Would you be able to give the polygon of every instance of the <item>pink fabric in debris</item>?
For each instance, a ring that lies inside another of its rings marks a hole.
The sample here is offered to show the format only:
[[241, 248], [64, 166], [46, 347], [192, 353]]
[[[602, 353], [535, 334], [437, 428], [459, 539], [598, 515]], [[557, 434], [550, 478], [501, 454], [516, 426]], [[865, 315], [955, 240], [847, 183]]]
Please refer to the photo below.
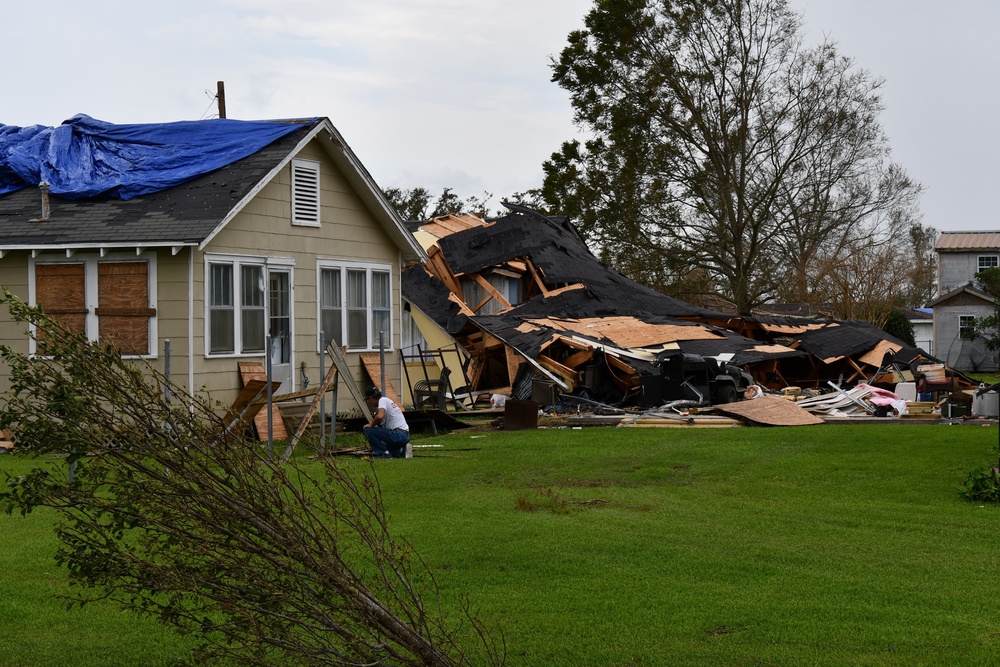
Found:
[[885, 406], [890, 405], [897, 401], [901, 400], [901, 397], [891, 391], [871, 386], [865, 383], [859, 383], [856, 388], [864, 389], [871, 392], [867, 399], [873, 404], [877, 406]]

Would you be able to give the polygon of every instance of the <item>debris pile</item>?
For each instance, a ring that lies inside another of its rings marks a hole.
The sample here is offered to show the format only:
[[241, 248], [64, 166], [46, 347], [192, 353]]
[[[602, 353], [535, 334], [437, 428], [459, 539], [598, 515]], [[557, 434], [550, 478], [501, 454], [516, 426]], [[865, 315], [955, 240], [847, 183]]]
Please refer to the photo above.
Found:
[[[839, 387], [859, 384], [891, 386], [920, 363], [941, 363], [918, 348], [910, 347], [866, 322], [736, 315], [698, 307], [659, 293], [618, 274], [596, 259], [569, 221], [511, 204], [507, 216], [485, 220], [467, 213], [407, 224], [430, 258], [424, 265], [412, 265], [403, 272], [403, 298], [454, 339], [467, 356], [462, 369], [452, 369], [456, 393], [490, 392], [548, 405], [567, 395], [615, 407], [654, 406], [661, 400], [700, 397], [702, 403], [735, 403], [750, 382], [772, 393], [792, 386], [819, 394], [828, 392], [831, 381]], [[721, 392], [710, 379], [692, 394], [690, 377], [679, 377], [677, 390], [663, 390], [663, 382], [673, 382], [663, 360], [677, 357], [709, 359], [720, 366], [729, 363], [750, 377]], [[834, 391], [834, 410], [852, 411], [857, 404]], [[969, 379], [953, 373], [953, 391], [975, 387]]]

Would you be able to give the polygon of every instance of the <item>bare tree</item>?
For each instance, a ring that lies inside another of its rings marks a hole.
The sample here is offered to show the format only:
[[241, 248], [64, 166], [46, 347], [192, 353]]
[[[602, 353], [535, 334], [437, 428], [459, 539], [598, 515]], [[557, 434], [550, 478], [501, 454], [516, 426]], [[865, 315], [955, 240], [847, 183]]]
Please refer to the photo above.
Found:
[[807, 288], [818, 257], [849, 246], [867, 234], [879, 233], [894, 210], [910, 210], [920, 188], [888, 161], [888, 145], [877, 118], [883, 107], [878, 92], [883, 83], [838, 54], [831, 42], [810, 50], [802, 46], [799, 20], [784, 0], [618, 0], [597, 3], [586, 18], [586, 29], [573, 32], [554, 69], [553, 80], [570, 92], [577, 122], [596, 136], [584, 145], [570, 141], [547, 162], [543, 194], [549, 207], [582, 218], [581, 230], [599, 245], [649, 243], [669, 255], [678, 274], [702, 268], [736, 309], [743, 313], [775, 296], [791, 277]]
[[[438, 608], [435, 582], [408, 545], [392, 537], [376, 476], [362, 461], [339, 464], [332, 456], [320, 460], [321, 475], [312, 476], [303, 466], [275, 464], [258, 442], [245, 438], [246, 423], [221, 419], [208, 401], [197, 398], [169, 404], [161, 390], [167, 381], [152, 369], [123, 359], [111, 344], [87, 342], [7, 294], [5, 299], [16, 321], [32, 323], [46, 335], [37, 337], [38, 354], [30, 357], [5, 346], [0, 351], [11, 372], [12, 387], [0, 405], [0, 426], [12, 429], [20, 451], [66, 457], [10, 482], [0, 498], [8, 508], [27, 513], [40, 506], [54, 509], [59, 517], [57, 560], [67, 567], [81, 605], [94, 598], [108, 598], [128, 610], [152, 617], [201, 639], [200, 659], [222, 658], [245, 665], [462, 665], [503, 663], [502, 650], [474, 619], [454, 630]], [[463, 638], [479, 647], [471, 657], [458, 643]]]

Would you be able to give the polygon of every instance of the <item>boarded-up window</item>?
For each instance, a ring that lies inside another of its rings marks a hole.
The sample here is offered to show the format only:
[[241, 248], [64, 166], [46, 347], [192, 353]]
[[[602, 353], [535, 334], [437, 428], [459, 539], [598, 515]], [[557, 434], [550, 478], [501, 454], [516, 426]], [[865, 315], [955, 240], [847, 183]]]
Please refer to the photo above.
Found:
[[149, 307], [148, 280], [148, 264], [144, 262], [103, 262], [98, 264], [98, 307], [96, 311], [98, 318], [100, 339], [112, 342], [126, 355], [149, 355], [149, 319], [155, 315], [155, 309]]
[[[85, 281], [85, 263], [56, 263], [54, 264], [36, 264], [35, 269], [35, 296], [36, 305], [40, 306], [47, 315], [74, 331], [84, 333], [86, 329], [86, 319], [87, 315]], [[43, 338], [43, 331], [38, 331], [39, 338]]]

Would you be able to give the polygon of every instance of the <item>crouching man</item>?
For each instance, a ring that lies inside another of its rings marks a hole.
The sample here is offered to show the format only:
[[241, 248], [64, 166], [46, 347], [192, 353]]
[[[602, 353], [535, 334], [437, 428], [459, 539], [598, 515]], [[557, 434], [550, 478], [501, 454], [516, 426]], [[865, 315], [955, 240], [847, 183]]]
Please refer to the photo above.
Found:
[[366, 402], [375, 413], [370, 422], [362, 429], [371, 449], [374, 457], [383, 457], [404, 458], [406, 454], [406, 447], [409, 442], [409, 428], [401, 410], [394, 401], [381, 395], [379, 389], [370, 385], [365, 392]]

